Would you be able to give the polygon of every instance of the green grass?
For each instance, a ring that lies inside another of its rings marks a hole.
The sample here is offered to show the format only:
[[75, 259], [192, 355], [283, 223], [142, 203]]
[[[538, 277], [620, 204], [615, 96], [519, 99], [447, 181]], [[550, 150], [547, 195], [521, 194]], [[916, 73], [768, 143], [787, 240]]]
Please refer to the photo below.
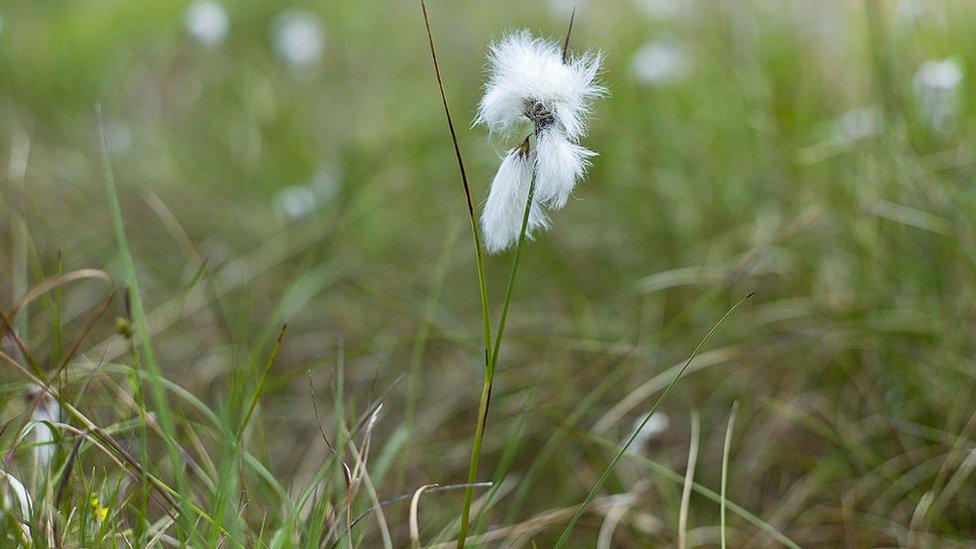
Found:
[[[417, 2], [301, 3], [326, 25], [325, 57], [309, 72], [292, 72], [273, 56], [268, 26], [283, 7], [255, 0], [227, 1], [231, 28], [224, 44], [205, 50], [184, 36], [180, 2], [8, 2], [0, 7], [0, 345], [0, 469], [22, 481], [34, 502], [28, 517], [5, 503], [0, 512], [0, 545], [67, 546], [383, 547], [383, 522], [395, 547], [410, 545], [410, 499], [425, 484], [416, 512], [419, 544], [453, 546], [460, 527], [486, 366], [493, 367], [487, 421], [472, 487], [468, 546], [519, 545], [593, 547], [601, 535], [616, 547], [695, 545], [938, 546], [976, 543], [974, 464], [976, 359], [971, 327], [976, 319], [976, 142], [976, 8], [969, 2], [926, 3], [914, 19], [902, 1], [697, 3], [675, 18], [647, 17], [633, 1], [587, 3], [575, 18], [572, 47], [604, 50], [610, 97], [597, 104], [586, 145], [601, 154], [569, 205], [554, 216], [552, 230], [524, 244], [512, 286], [514, 253], [484, 257], [484, 291], [466, 225], [470, 224]], [[560, 40], [569, 21], [544, 3], [428, 1], [432, 30], [476, 216], [505, 144], [470, 124], [482, 85], [485, 45], [508, 29], [526, 26]], [[951, 125], [937, 131], [918, 100], [911, 80], [924, 61], [956, 58], [964, 72]], [[678, 43], [694, 65], [685, 78], [656, 88], [637, 83], [628, 63], [648, 39]], [[31, 388], [46, 383], [63, 410], [49, 467], [37, 467]], [[281, 189], [318, 181], [322, 202], [304, 218], [287, 220], [274, 207]], [[672, 419], [665, 433], [627, 448], [638, 422], [656, 409]], [[741, 297], [754, 292], [711, 336], [681, 376], [699, 341]], [[694, 477], [685, 483], [694, 410], [700, 415]], [[866, 112], [873, 131], [845, 132], [844, 114]], [[0, 479], [0, 500], [9, 502], [10, 486]], [[740, 401], [732, 430], [728, 410]]]

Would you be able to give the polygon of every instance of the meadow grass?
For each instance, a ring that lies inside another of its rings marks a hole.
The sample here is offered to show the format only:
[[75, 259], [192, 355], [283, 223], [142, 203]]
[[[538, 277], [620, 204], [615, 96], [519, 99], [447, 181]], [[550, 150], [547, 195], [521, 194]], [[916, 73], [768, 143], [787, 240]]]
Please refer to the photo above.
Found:
[[[976, 539], [976, 372], [972, 328], [976, 305], [976, 205], [973, 131], [976, 126], [976, 7], [967, 2], [694, 2], [678, 12], [649, 16], [638, 2], [582, 3], [573, 25], [571, 47], [603, 49], [611, 96], [597, 105], [587, 146], [601, 154], [549, 232], [500, 256], [483, 256], [475, 220], [502, 145], [470, 124], [481, 88], [485, 45], [513, 27], [530, 27], [561, 42], [571, 15], [544, 2], [427, 2], [429, 28], [417, 2], [304, 4], [325, 26], [325, 56], [312, 69], [294, 70], [275, 58], [268, 29], [282, 7], [254, 0], [225, 3], [231, 21], [225, 42], [207, 49], [183, 32], [183, 3], [102, 1], [0, 5], [0, 397], [0, 545], [80, 547], [150, 546], [305, 547], [458, 546], [524, 547], [767, 546], [970, 546]], [[672, 80], [644, 86], [635, 75], [632, 56], [648, 41], [676, 46], [690, 64]], [[935, 118], [914, 77], [925, 63], [950, 58], [962, 68], [962, 82], [943, 97], [953, 108]], [[313, 209], [294, 216], [278, 208], [282, 191], [297, 184], [318, 194]], [[643, 432], [655, 411], [671, 419], [663, 432]], [[39, 414], [50, 398], [62, 409], [57, 419]], [[13, 478], [22, 483], [31, 504], [23, 510]]]

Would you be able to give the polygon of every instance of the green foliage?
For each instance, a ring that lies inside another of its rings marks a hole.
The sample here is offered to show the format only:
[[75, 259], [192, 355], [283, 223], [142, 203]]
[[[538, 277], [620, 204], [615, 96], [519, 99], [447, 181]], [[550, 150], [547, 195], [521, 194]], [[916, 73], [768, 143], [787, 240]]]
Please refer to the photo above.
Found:
[[[230, 24], [225, 42], [207, 49], [185, 35], [182, 2], [94, 2], [17, 1], [0, 4], [0, 431], [0, 545], [111, 547], [158, 545], [278, 547], [380, 547], [381, 514], [396, 547], [409, 544], [409, 501], [417, 488], [434, 482], [417, 506], [420, 541], [449, 543], [457, 533], [485, 362], [483, 316], [466, 212], [416, 2], [302, 2], [325, 26], [325, 56], [307, 70], [291, 70], [274, 56], [270, 25], [283, 6], [255, 0], [226, 1]], [[971, 330], [976, 316], [976, 142], [976, 9], [971, 2], [695, 2], [673, 17], [647, 17], [634, 2], [586, 2], [573, 28], [573, 47], [604, 50], [611, 97], [598, 104], [587, 146], [601, 154], [571, 204], [554, 216], [552, 230], [525, 246], [509, 302], [506, 296], [513, 254], [486, 258], [486, 289], [493, 313], [512, 304], [496, 364], [481, 459], [473, 500], [470, 543], [552, 546], [581, 509], [565, 546], [663, 546], [676, 543], [692, 410], [701, 413], [701, 438], [688, 512], [688, 543], [941, 546], [975, 541], [976, 353]], [[567, 17], [541, 2], [431, 2], [431, 24], [476, 208], [487, 189], [501, 146], [469, 124], [480, 90], [486, 43], [516, 25], [561, 37]], [[949, 125], [934, 126], [912, 80], [924, 62], [952, 57], [964, 72]], [[677, 44], [692, 63], [684, 77], [650, 87], [635, 80], [633, 53], [650, 40]], [[318, 200], [302, 217], [283, 216], [282, 191], [305, 185]], [[655, 407], [672, 418], [663, 434], [634, 437], [634, 423]], [[34, 396], [44, 383], [61, 408], [60, 420], [37, 419]], [[734, 303], [755, 291], [688, 364], [699, 340]], [[22, 514], [7, 476], [20, 480], [33, 501]], [[49, 464], [37, 464], [40, 445], [56, 447]], [[105, 157], [94, 104], [103, 107]], [[730, 406], [742, 403], [726, 439]], [[41, 426], [52, 429], [53, 441], [37, 441]]]

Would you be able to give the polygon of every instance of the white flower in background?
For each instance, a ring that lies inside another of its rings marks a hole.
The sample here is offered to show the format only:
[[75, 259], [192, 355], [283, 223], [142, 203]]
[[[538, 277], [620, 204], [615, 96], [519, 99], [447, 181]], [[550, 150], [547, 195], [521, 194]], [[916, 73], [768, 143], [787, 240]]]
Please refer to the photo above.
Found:
[[186, 9], [184, 22], [187, 33], [196, 41], [202, 45], [210, 47], [220, 44], [226, 36], [229, 26], [229, 17], [224, 7], [218, 2], [211, 0], [200, 0], [193, 3]]
[[964, 76], [962, 67], [954, 58], [949, 58], [939, 61], [928, 61], [919, 68], [914, 77], [913, 84], [920, 109], [936, 131], [948, 131], [951, 127], [955, 117], [958, 100], [958, 88]]
[[651, 41], [643, 45], [634, 55], [631, 61], [631, 70], [634, 77], [639, 83], [648, 86], [655, 86], [671, 84], [684, 79], [691, 73], [692, 61], [683, 48], [674, 43]]
[[568, 17], [572, 15], [575, 8], [577, 14], [579, 14], [586, 4], [586, 0], [548, 0], [550, 10], [556, 17]]
[[316, 172], [308, 184], [301, 184], [284, 187], [277, 192], [273, 200], [273, 206], [276, 213], [283, 219], [292, 221], [301, 219], [306, 217], [325, 204], [332, 200], [339, 192], [341, 173], [337, 168], [331, 165], [327, 165]]
[[324, 47], [324, 32], [316, 16], [312, 13], [305, 10], [288, 10], [278, 15], [272, 24], [272, 37], [274, 50], [278, 56], [294, 69], [300, 69], [305, 68], [315, 63], [321, 58]]
[[110, 151], [116, 154], [124, 154], [130, 151], [132, 147], [133, 139], [131, 128], [125, 122], [117, 121], [109, 121], [106, 126], [106, 138]]
[[332, 165], [328, 165], [319, 169], [313, 177], [311, 185], [314, 190], [322, 202], [327, 202], [333, 199], [339, 193], [342, 177], [342, 171]]
[[850, 146], [856, 144], [861, 141], [881, 135], [886, 129], [886, 119], [883, 111], [877, 104], [858, 107], [848, 110], [833, 118], [817, 125], [814, 135], [817, 141], [798, 151], [798, 158], [801, 163], [809, 165], [821, 162], [835, 155], [850, 150]]
[[880, 134], [884, 125], [884, 117], [880, 108], [876, 106], [853, 108], [831, 121], [831, 137], [845, 142], [856, 141]]
[[56, 449], [54, 431], [46, 422], [56, 423], [61, 421], [61, 409], [56, 399], [41, 388], [35, 388], [27, 392], [28, 403], [34, 407], [31, 416], [31, 420], [36, 422], [32, 428], [33, 450], [35, 465], [38, 471], [46, 471]]
[[314, 211], [319, 206], [319, 196], [311, 186], [305, 185], [296, 185], [283, 188], [274, 196], [274, 209], [282, 218], [290, 220], [297, 220], [306, 217]]
[[673, 19], [687, 12], [692, 0], [635, 0], [638, 7], [649, 17], [659, 19]]
[[542, 206], [557, 210], [564, 206], [578, 181], [583, 177], [594, 153], [578, 144], [585, 135], [592, 101], [606, 93], [606, 89], [596, 81], [603, 58], [599, 53], [587, 53], [564, 60], [561, 44], [533, 37], [528, 31], [519, 31], [490, 46], [488, 83], [478, 109], [476, 123], [484, 124], [492, 131], [508, 133], [518, 128], [530, 128], [536, 139], [534, 152], [528, 139], [507, 153], [492, 184], [482, 219], [488, 251], [500, 252], [518, 240], [533, 174], [535, 178], [535, 190], [527, 231], [547, 228], [548, 222]]
[[8, 512], [18, 509], [22, 519], [26, 520], [31, 516], [33, 501], [25, 486], [19, 479], [0, 469], [0, 498], [2, 498], [2, 508]]
[[637, 433], [633, 443], [630, 448], [631, 452], [639, 453], [645, 448], [648, 443], [662, 435], [668, 428], [670, 424], [670, 419], [664, 412], [656, 411], [650, 417], [642, 429], [641, 425], [644, 415], [637, 417], [633, 425], [631, 433]]
[[955, 59], [948, 58], [940, 61], [930, 61], [923, 64], [919, 69], [915, 76], [915, 84], [919, 89], [939, 91], [951, 91], [956, 89], [961, 82], [963, 77], [963, 72], [961, 67]]
[[923, 19], [926, 14], [926, 6], [924, 0], [899, 0], [896, 6], [896, 13], [899, 19], [907, 23], [916, 23]]
[[0, 337], [0, 350], [20, 363], [24, 363], [24, 358], [16, 342], [16, 329], [12, 335], [9, 331]]

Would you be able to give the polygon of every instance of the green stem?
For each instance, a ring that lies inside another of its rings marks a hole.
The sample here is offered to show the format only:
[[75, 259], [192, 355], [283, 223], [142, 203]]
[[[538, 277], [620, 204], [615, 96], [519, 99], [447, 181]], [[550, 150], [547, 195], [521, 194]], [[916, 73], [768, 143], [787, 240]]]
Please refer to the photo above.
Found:
[[734, 304], [706, 334], [698, 344], [691, 355], [682, 367], [671, 380], [649, 411], [645, 414], [641, 422], [628, 439], [624, 445], [620, 447], [589, 492], [577, 508], [570, 522], [563, 530], [554, 547], [557, 549], [567, 542], [573, 529], [581, 517], [586, 507], [592, 500], [608, 478], [617, 462], [623, 457], [638, 435], [643, 429], [650, 418], [660, 405], [669, 395], [671, 391], [700, 352], [709, 338], [740, 305], [754, 295], [750, 294]]
[[534, 175], [530, 184], [528, 197], [523, 217], [520, 234], [504, 297], [503, 305], [492, 353], [493, 366], [497, 363], [498, 355], [506, 326], [507, 318], [513, 289], [525, 242], [527, 238], [526, 234], [528, 221], [533, 200], [536, 181]]
[[[462, 185], [476, 257], [476, 263], [482, 310], [483, 337], [485, 368], [485, 379], [479, 418], [469, 472], [469, 479], [476, 475], [483, 431], [483, 418], [487, 413], [487, 401], [489, 396], [493, 366], [491, 351], [491, 326], [483, 252], [472, 199], [462, 155], [451, 115], [437, 58], [425, 1], [420, 0], [420, 4], [436, 79], [455, 154]], [[459, 547], [463, 547], [463, 540], [466, 533], [472, 495], [472, 487], [466, 491], [465, 503], [462, 515], [461, 534]]]
[[457, 544], [457, 549], [463, 549], [466, 539], [473, 495], [473, 485], [476, 481], [484, 432], [486, 424], [494, 373], [505, 328], [514, 284], [526, 238], [528, 222], [533, 202], [536, 180], [533, 175], [530, 183], [529, 190], [514, 258], [505, 293], [504, 300], [494, 345], [489, 355], [488, 365], [484, 378], [476, 428], [469, 467], [468, 480], [469, 488], [466, 489]]
[[486, 368], [490, 363], [491, 326], [483, 252], [472, 198], [461, 151], [447, 100], [444, 86], [437, 58], [425, 1], [420, 0], [423, 18], [436, 79], [456, 159], [466, 203], [469, 222], [476, 254], [476, 262], [482, 309], [483, 332], [485, 359]]

